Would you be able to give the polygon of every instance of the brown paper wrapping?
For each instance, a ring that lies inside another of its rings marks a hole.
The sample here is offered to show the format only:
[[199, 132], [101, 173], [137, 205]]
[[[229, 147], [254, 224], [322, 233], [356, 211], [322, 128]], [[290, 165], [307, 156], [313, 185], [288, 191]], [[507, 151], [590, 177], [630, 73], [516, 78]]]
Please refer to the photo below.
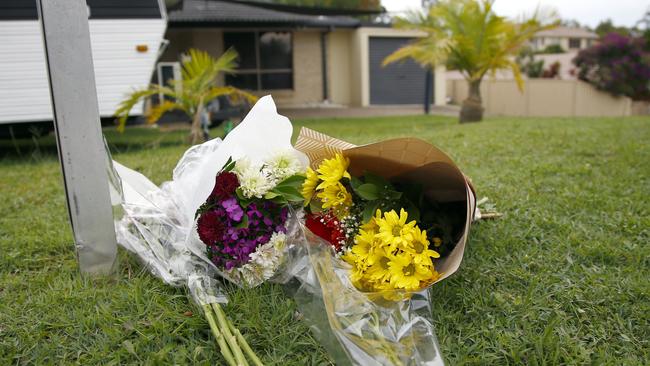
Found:
[[307, 128], [302, 127], [294, 148], [308, 155], [312, 169], [316, 169], [323, 159], [331, 157], [337, 153], [341, 153], [350, 159], [349, 173], [357, 177], [368, 171], [393, 181], [415, 182], [423, 185], [425, 195], [428, 199], [440, 202], [465, 202], [466, 216], [464, 230], [451, 253], [436, 262], [436, 270], [442, 275], [436, 282], [446, 279], [460, 267], [476, 205], [475, 193], [469, 180], [446, 154], [431, 144], [416, 138], [398, 138], [361, 146], [354, 145]]

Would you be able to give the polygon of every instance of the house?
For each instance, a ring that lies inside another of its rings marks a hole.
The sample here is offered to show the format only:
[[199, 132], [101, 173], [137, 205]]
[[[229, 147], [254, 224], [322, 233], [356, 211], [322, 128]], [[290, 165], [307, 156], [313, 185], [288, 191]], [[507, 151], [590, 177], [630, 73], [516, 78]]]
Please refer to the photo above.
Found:
[[575, 52], [590, 47], [599, 36], [595, 33], [585, 28], [561, 26], [555, 28], [538, 32], [531, 40], [530, 43], [534, 51], [541, 51], [549, 46], [556, 45], [560, 46], [565, 51]]
[[[170, 78], [180, 79], [180, 61], [188, 48], [202, 49], [217, 57], [229, 48], [233, 48], [239, 52], [239, 67], [236, 73], [225, 76], [225, 83], [251, 91], [259, 95], [272, 94], [279, 107], [319, 106], [325, 103], [347, 106], [422, 104], [424, 100], [425, 70], [412, 61], [381, 67], [382, 60], [396, 49], [423, 34], [416, 32], [397, 30], [386, 24], [370, 25], [356, 18], [316, 9], [251, 2], [218, 0], [184, 0], [168, 9], [168, 28], [165, 36], [169, 43], [157, 66], [156, 82], [166, 83]], [[436, 70], [434, 81], [434, 103], [443, 104], [445, 92], [444, 69]]]
[[[159, 53], [166, 27], [166, 12], [161, 0], [87, 0], [91, 43], [100, 116], [105, 117], [112, 116], [118, 104], [131, 89], [145, 87], [149, 84]], [[0, 1], [0, 123], [31, 122], [49, 121], [53, 120], [41, 32], [35, 0]], [[142, 106], [136, 106], [131, 114], [137, 115], [142, 112]]]

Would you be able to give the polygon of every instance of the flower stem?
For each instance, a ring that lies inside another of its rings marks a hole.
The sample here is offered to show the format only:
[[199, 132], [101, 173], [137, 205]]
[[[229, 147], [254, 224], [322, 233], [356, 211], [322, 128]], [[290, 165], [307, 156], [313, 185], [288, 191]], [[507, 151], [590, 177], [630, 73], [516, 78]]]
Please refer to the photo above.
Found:
[[[263, 366], [263, 364], [247, 342], [239, 330], [235, 328], [230, 319], [226, 319], [230, 330], [236, 337], [243, 350], [255, 366]], [[220, 306], [217, 311], [223, 312], [223, 310]]]
[[237, 343], [236, 337], [231, 334], [225, 314], [218, 303], [211, 303], [212, 307], [216, 313], [217, 321], [219, 324], [226, 340], [230, 346], [234, 354], [234, 356], [237, 361], [237, 365], [242, 366], [248, 366], [248, 363], [245, 358], [241, 349]]
[[214, 317], [211, 306], [207, 304], [202, 306], [207, 320], [213, 333], [220, 348], [221, 353], [227, 362], [231, 366], [237, 366], [237, 365], [228, 345], [224, 339], [224, 337], [219, 330]]

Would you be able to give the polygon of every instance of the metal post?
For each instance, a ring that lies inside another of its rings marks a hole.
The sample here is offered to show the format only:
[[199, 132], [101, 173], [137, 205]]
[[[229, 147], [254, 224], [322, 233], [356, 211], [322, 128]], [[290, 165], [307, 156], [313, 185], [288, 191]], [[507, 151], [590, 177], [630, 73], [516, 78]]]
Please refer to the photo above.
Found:
[[429, 66], [427, 66], [425, 77], [425, 82], [424, 105], [424, 112], [426, 115], [430, 114], [430, 110], [432, 99], [433, 77], [432, 72], [432, 68]]
[[103, 144], [91, 50], [86, 0], [36, 0], [42, 32], [58, 150], [68, 207], [80, 270], [84, 274], [110, 274], [115, 266], [117, 249], [108, 184], [106, 151]]

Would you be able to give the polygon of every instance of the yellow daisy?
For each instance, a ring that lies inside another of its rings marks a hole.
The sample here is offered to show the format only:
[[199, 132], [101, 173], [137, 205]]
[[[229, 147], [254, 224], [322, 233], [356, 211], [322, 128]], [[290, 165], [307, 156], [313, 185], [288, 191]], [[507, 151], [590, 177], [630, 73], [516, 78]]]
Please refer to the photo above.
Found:
[[308, 167], [306, 173], [306, 178], [303, 183], [301, 193], [305, 201], [304, 205], [307, 206], [310, 202], [312, 198], [315, 193], [319, 180], [318, 175], [315, 171]]
[[384, 213], [383, 218], [376, 219], [379, 229], [377, 236], [384, 244], [389, 246], [393, 250], [400, 248], [405, 248], [412, 239], [412, 231], [417, 222], [413, 221], [407, 222], [408, 216], [407, 212], [401, 208], [399, 216], [394, 210]]
[[372, 254], [368, 256], [367, 262], [369, 266], [366, 271], [367, 278], [371, 281], [376, 282], [386, 281], [390, 279], [390, 269], [389, 264], [392, 256], [382, 248], [376, 248]]
[[316, 196], [321, 200], [323, 209], [338, 208], [342, 208], [338, 206], [345, 208], [349, 207], [352, 202], [352, 196], [347, 190], [341, 183], [338, 182], [335, 184], [327, 186], [324, 190], [318, 192]]
[[438, 258], [441, 256], [436, 251], [429, 249], [429, 242], [427, 238], [426, 230], [421, 230], [416, 225], [412, 231], [411, 230], [412, 239], [409, 244], [404, 250], [410, 253], [413, 257], [414, 263], [421, 265], [425, 265], [432, 266], [433, 264], [431, 258]]
[[343, 178], [352, 179], [347, 169], [349, 165], [349, 160], [340, 154], [336, 154], [334, 158], [324, 160], [319, 166], [317, 170], [318, 174], [318, 178], [323, 181], [318, 185], [316, 189], [323, 189], [329, 186], [337, 184]]
[[382, 214], [381, 210], [377, 209], [375, 213], [375, 216], [370, 219], [367, 223], [361, 225], [360, 228], [367, 231], [371, 231], [375, 232], [378, 231], [379, 227], [377, 223], [377, 220], [381, 219]]
[[429, 280], [433, 277], [432, 267], [419, 265], [413, 262], [413, 257], [407, 253], [404, 252], [392, 257], [388, 263], [390, 275], [390, 282], [392, 286], [409, 291], [417, 290], [421, 288], [421, 282]]

